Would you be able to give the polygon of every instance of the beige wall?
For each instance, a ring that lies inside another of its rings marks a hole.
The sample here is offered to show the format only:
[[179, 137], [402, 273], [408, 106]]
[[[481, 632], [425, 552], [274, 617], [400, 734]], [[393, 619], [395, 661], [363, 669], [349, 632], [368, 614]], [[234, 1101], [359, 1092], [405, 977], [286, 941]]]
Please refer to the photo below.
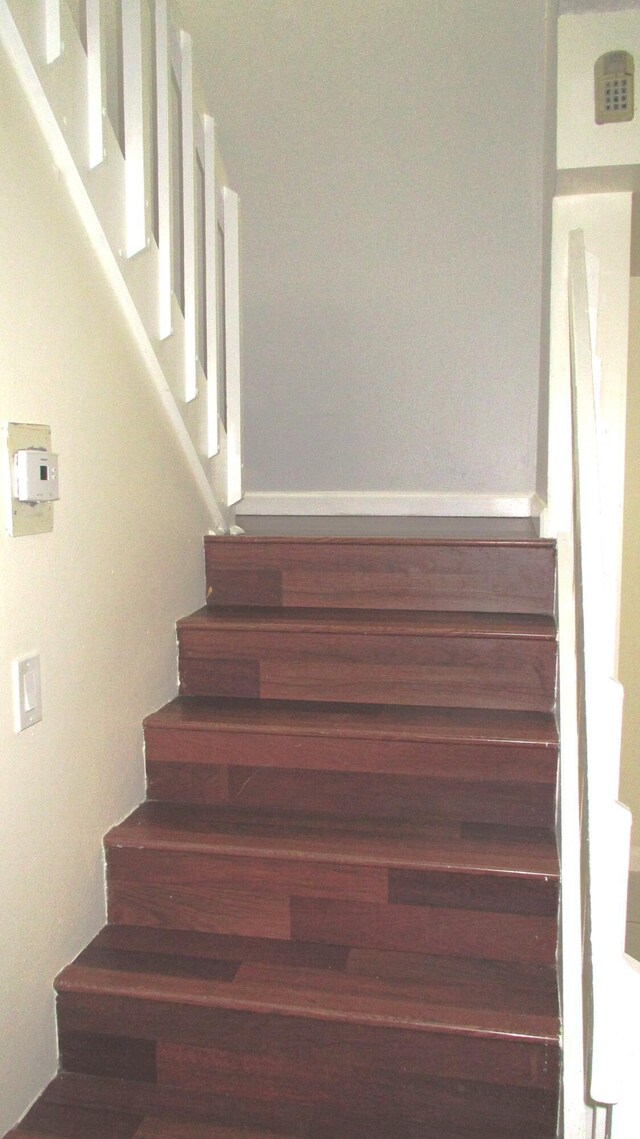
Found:
[[[16, 540], [0, 532], [0, 664], [3, 699], [0, 703], [0, 1027], [0, 1135], [9, 1128], [56, 1069], [52, 979], [102, 924], [104, 916], [102, 834], [144, 796], [141, 718], [176, 693], [175, 618], [203, 603], [201, 538], [208, 522], [130, 341], [3, 57], [0, 67], [0, 420], [49, 423], [60, 459], [62, 500], [56, 505], [54, 533]], [[18, 737], [14, 734], [10, 700], [11, 660], [34, 649], [41, 653], [44, 720]], [[7, 499], [7, 469], [0, 464], [0, 495], [4, 512]]]
[[[622, 763], [620, 797], [633, 810], [634, 819], [632, 843], [634, 847], [640, 848], [640, 652], [638, 647], [640, 626], [640, 276], [632, 276], [631, 281], [630, 307], [629, 365], [627, 399], [626, 455], [622, 584], [619, 675], [625, 689], [622, 749]], [[640, 849], [631, 867], [640, 871]], [[637, 272], [640, 266], [632, 264], [632, 270]]]
[[553, 159], [553, 122], [546, 101], [546, 38], [555, 34], [554, 4], [543, 0], [402, 0], [274, 0], [270, 2], [180, 0], [233, 181], [241, 193], [245, 241], [244, 276], [246, 491], [525, 493], [536, 490], [537, 422], [543, 326], [544, 216], [551, 203], [543, 164]]

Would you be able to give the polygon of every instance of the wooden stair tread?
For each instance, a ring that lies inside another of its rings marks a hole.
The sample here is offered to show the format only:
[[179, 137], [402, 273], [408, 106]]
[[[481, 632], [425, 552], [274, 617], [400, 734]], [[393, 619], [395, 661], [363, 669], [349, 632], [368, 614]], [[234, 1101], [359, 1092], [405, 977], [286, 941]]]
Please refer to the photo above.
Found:
[[[375, 1026], [556, 1043], [558, 1038], [558, 1017], [548, 969], [498, 966], [492, 962], [421, 958], [401, 953], [375, 952], [236, 937], [182, 935], [174, 930], [164, 942], [164, 930], [148, 932], [132, 927], [120, 929], [116, 937], [109, 926], [57, 979], [57, 991], [90, 994], [291, 1016]], [[194, 945], [200, 954], [194, 957], [188, 952]]]
[[109, 923], [56, 981], [61, 1073], [11, 1135], [18, 1139], [464, 1139], [551, 1139], [557, 1128], [560, 1045], [557, 969], [558, 856], [553, 831], [558, 739], [554, 716], [556, 655], [554, 543], [517, 527], [506, 540], [465, 524], [390, 537], [211, 537], [205, 543], [208, 605], [178, 622], [181, 696], [145, 719], [148, 800], [106, 836]]
[[265, 818], [259, 813], [226, 808], [204, 808], [147, 801], [106, 835], [106, 848], [137, 848], [280, 859], [301, 859], [319, 862], [504, 875], [525, 878], [558, 879], [558, 867], [554, 838], [544, 833], [523, 836], [517, 827], [509, 835], [506, 828], [479, 825], [405, 826], [384, 821], [364, 822], [293, 817]]
[[554, 716], [550, 713], [471, 709], [434, 708], [405, 705], [364, 705], [232, 698], [178, 697], [145, 719], [145, 728], [196, 731], [252, 732], [314, 736], [336, 735], [341, 737], [483, 744], [557, 748], [558, 738]]
[[[281, 1100], [266, 1114], [275, 1117], [266, 1124], [255, 1125], [255, 1115], [265, 1116], [265, 1103], [207, 1091], [160, 1086], [128, 1079], [63, 1072], [52, 1081], [30, 1114], [36, 1121], [44, 1112], [47, 1139], [219, 1139], [215, 1130], [224, 1120], [239, 1132], [238, 1139], [371, 1139], [374, 1131], [369, 1118], [362, 1122], [353, 1117], [341, 1118], [331, 1106], [323, 1112], [297, 1104], [286, 1110]], [[496, 1089], [482, 1111], [475, 1105], [459, 1112], [454, 1093], [461, 1081], [421, 1081], [418, 1102], [428, 1101], [429, 1125], [422, 1118], [407, 1124], [396, 1116], [376, 1117], [375, 1135], [385, 1139], [486, 1139], [515, 1139], [551, 1139], [555, 1134], [556, 1102], [544, 1091], [516, 1088]], [[87, 1104], [98, 1124], [95, 1130], [78, 1131], [76, 1121], [82, 1111], [88, 1117]], [[162, 1125], [159, 1131], [137, 1136], [133, 1128], [158, 1124]], [[471, 1099], [479, 1086], [470, 1082], [464, 1090]], [[116, 1120], [119, 1127], [108, 1131], [103, 1119]], [[445, 1100], [434, 1114], [434, 1094]], [[515, 1122], [511, 1105], [518, 1104]], [[291, 1118], [283, 1125], [282, 1114]], [[65, 1128], [65, 1120], [71, 1121], [71, 1128]], [[57, 1111], [58, 1126], [52, 1114]], [[128, 1119], [132, 1130], [125, 1129]], [[28, 1139], [22, 1130], [20, 1139]]]
[[546, 615], [391, 610], [282, 608], [234, 606], [215, 608], [205, 606], [177, 622], [178, 633], [229, 631], [273, 632], [360, 635], [366, 634], [419, 636], [457, 638], [484, 638], [556, 641], [556, 628], [554, 620]]
[[231, 1126], [203, 1118], [199, 1111], [191, 1110], [186, 1096], [173, 1110], [158, 1103], [144, 1103], [144, 1089], [136, 1084], [104, 1077], [85, 1077], [76, 1074], [60, 1073], [48, 1086], [20, 1124], [6, 1135], [4, 1139], [304, 1139], [300, 1133], [267, 1130], [250, 1126]]
[[[309, 547], [330, 545], [335, 546], [388, 546], [397, 547], [449, 545], [453, 546], [492, 547], [525, 547], [555, 549], [555, 539], [538, 538], [532, 535], [511, 536], [487, 535], [492, 526], [490, 520], [483, 521], [485, 533], [477, 536], [462, 532], [472, 528], [473, 519], [426, 519], [426, 524], [441, 532], [422, 536], [399, 537], [389, 536], [373, 536], [363, 537], [343, 535], [261, 535], [252, 534], [232, 535], [205, 535], [205, 546], [227, 545], [236, 546], [240, 542], [242, 546], [265, 544], [272, 545], [295, 545]], [[457, 529], [457, 534], [452, 534], [452, 525]]]
[[[107, 1136], [114, 1139], [300, 1139], [290, 1133], [231, 1127], [206, 1123], [177, 1121], [173, 1115], [160, 1116], [154, 1111], [143, 1117], [131, 1116], [101, 1108], [83, 1111], [74, 1106], [57, 1113], [57, 1124], [50, 1111], [46, 1113], [46, 1130], [34, 1130], [33, 1126], [19, 1127], [6, 1134], [5, 1139], [70, 1139], [71, 1134], [80, 1139], [103, 1139]], [[79, 1122], [83, 1127], [82, 1133], [68, 1130], [71, 1119], [73, 1128]]]

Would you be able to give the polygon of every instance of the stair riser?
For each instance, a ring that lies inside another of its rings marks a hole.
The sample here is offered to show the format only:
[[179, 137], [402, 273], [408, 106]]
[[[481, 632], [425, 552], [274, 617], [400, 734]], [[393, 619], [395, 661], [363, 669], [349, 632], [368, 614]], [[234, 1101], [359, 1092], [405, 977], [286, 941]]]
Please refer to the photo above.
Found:
[[[343, 1139], [367, 1133], [375, 1137], [431, 1135], [435, 1119], [447, 1134], [466, 1125], [470, 1136], [485, 1134], [477, 1126], [483, 1115], [494, 1121], [493, 1136], [542, 1138], [554, 1136], [555, 1084], [558, 1062], [557, 1049], [546, 1044], [470, 1039], [453, 1034], [424, 1033], [319, 1021], [309, 1017], [290, 1017], [96, 996], [62, 994], [58, 1004], [62, 1065], [68, 1071], [133, 1079], [161, 1091], [225, 1097], [248, 1104], [254, 1123], [290, 1125], [312, 1117], [317, 1123], [310, 1135], [330, 1135]], [[333, 1118], [334, 1132], [323, 1130]]]
[[182, 699], [148, 719], [145, 737], [149, 800], [106, 837], [109, 924], [57, 981], [61, 1074], [32, 1111], [20, 1134], [37, 1139], [396, 1139], [556, 1139], [560, 1054], [556, 976], [558, 873], [553, 835], [558, 741], [551, 713], [555, 699], [554, 551], [551, 543], [328, 541], [207, 539], [207, 606], [178, 623]]
[[334, 735], [320, 724], [322, 734], [314, 735], [304, 733], [204, 730], [155, 728], [149, 723], [145, 730], [145, 752], [147, 760], [157, 764], [182, 762], [187, 764], [296, 770], [306, 767], [315, 771], [391, 775], [452, 779], [471, 782], [484, 781], [542, 784], [555, 787], [557, 767], [557, 748], [553, 746], [520, 746], [507, 743], [479, 742], [416, 741], [387, 738], [360, 738]]
[[205, 542], [208, 605], [239, 605], [330, 608], [356, 608], [552, 614], [554, 599], [554, 550], [549, 546], [532, 547], [450, 544], [431, 545], [417, 544], [260, 542], [254, 539], [227, 542], [216, 539]]
[[154, 729], [147, 725], [145, 739], [148, 798], [172, 802], [243, 806], [273, 811], [331, 814], [338, 816], [420, 820], [458, 820], [551, 828], [555, 822], [556, 748], [520, 748], [506, 745], [458, 744], [310, 737], [294, 735]]
[[228, 858], [205, 855], [112, 848], [108, 854], [109, 920], [116, 923], [331, 944], [552, 965], [555, 959], [557, 885], [541, 879], [523, 881], [511, 876], [454, 874], [245, 857]]
[[547, 640], [511, 638], [354, 634], [321, 634], [272, 631], [265, 633], [183, 627], [179, 630], [181, 694], [192, 696], [220, 696], [378, 704], [430, 705], [436, 707], [495, 708], [524, 711], [547, 711], [553, 706], [555, 687], [555, 643]]
[[552, 829], [555, 815], [555, 796], [553, 788], [544, 784], [439, 781], [406, 776], [355, 775], [312, 771], [275, 771], [269, 768], [241, 768], [191, 764], [155, 763], [147, 759], [147, 794], [149, 799], [186, 804], [227, 805], [278, 813], [327, 814], [335, 817], [392, 819], [410, 821], [479, 822]]

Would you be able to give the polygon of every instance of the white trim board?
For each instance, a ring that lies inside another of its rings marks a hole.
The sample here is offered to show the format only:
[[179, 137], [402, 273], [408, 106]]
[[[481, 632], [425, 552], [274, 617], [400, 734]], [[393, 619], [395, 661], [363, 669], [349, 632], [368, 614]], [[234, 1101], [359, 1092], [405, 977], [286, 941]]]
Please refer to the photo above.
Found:
[[[226, 527], [226, 519], [213, 493], [203, 465], [172, 392], [133, 296], [133, 273], [128, 266], [141, 265], [137, 259], [131, 262], [116, 256], [101, 224], [88, 189], [93, 172], [88, 170], [85, 183], [48, 99], [48, 93], [55, 84], [55, 79], [45, 93], [43, 83], [48, 73], [36, 71], [7, 1], [0, 0], [0, 51], [5, 52], [37, 122], [45, 143], [65, 185], [76, 212], [135, 342], [163, 412], [172, 427], [174, 435], [214, 526]], [[154, 240], [141, 256], [153, 255], [152, 248], [156, 246]]]
[[358, 516], [482, 517], [538, 517], [545, 505], [537, 494], [487, 494], [362, 492], [329, 491], [325, 492], [247, 492], [237, 508], [237, 513], [243, 515], [333, 516], [341, 515]]

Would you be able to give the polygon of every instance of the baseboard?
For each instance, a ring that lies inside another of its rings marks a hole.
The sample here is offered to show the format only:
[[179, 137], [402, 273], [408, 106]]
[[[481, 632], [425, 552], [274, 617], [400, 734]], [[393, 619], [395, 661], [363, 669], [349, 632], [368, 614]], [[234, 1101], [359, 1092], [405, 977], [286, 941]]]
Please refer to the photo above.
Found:
[[537, 494], [486, 494], [353, 492], [330, 491], [326, 492], [248, 492], [236, 509], [239, 515], [337, 516], [408, 516], [431, 517], [538, 517], [545, 505]]

